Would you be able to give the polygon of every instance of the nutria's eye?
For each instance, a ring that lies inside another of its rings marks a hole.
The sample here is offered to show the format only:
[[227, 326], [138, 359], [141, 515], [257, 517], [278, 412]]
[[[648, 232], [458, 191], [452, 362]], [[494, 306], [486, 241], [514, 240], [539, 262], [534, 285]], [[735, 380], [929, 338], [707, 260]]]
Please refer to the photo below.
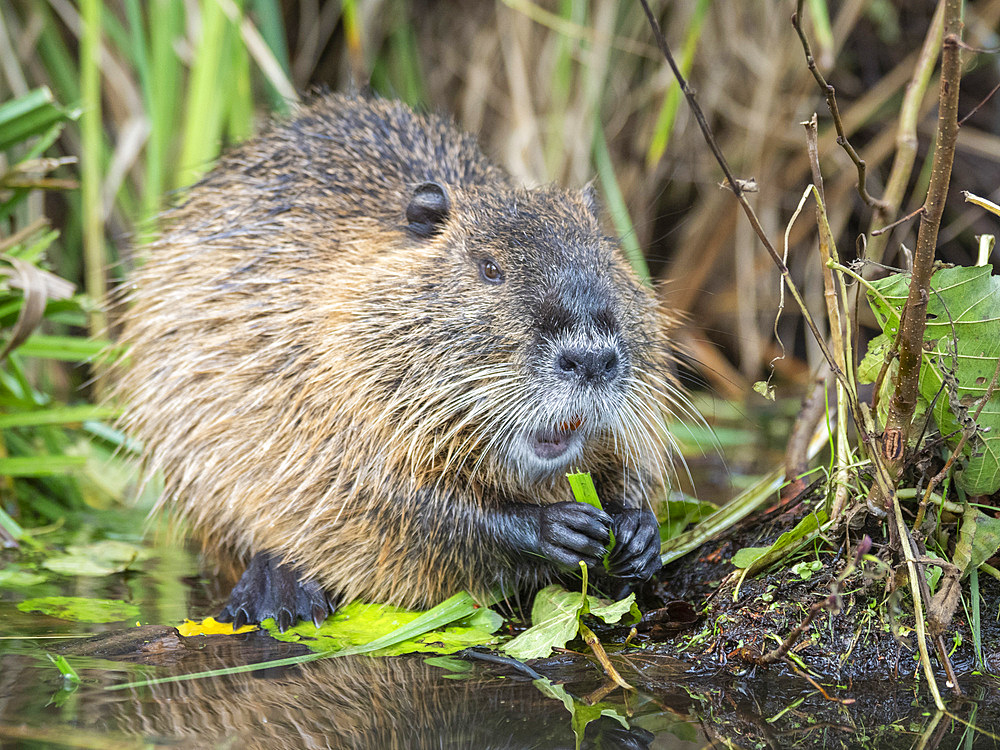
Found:
[[480, 275], [483, 280], [488, 283], [498, 285], [504, 283], [505, 279], [504, 273], [496, 262], [489, 258], [486, 258], [479, 261], [479, 265]]

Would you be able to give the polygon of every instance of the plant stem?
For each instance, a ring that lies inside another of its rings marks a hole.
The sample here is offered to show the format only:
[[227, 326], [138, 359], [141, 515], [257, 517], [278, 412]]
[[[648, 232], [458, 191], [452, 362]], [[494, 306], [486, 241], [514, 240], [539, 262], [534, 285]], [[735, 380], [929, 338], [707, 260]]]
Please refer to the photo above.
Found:
[[942, 64], [936, 144], [928, 192], [919, 226], [909, 291], [900, 326], [899, 371], [886, 422], [883, 450], [890, 476], [895, 484], [903, 468], [902, 459], [917, 398], [919, 372], [929, 296], [929, 282], [933, 269], [936, 243], [950, 180], [958, 132], [958, 100], [961, 75], [961, 45], [963, 0], [946, 0], [942, 49]]
[[[882, 198], [886, 205], [886, 212], [876, 218], [891, 222], [900, 209], [917, 153], [917, 124], [923, 99], [927, 91], [937, 60], [941, 44], [945, 0], [941, 0], [927, 33], [912, 77], [907, 87], [900, 110], [896, 141], [896, 152]], [[866, 248], [865, 258], [881, 264], [889, 237], [888, 232], [876, 235], [873, 231], [872, 237]]]

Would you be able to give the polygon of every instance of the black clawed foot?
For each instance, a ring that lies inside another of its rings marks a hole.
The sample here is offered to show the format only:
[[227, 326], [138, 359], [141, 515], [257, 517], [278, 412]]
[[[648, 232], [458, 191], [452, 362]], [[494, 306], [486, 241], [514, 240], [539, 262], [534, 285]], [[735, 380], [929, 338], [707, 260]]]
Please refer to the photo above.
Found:
[[626, 509], [614, 517], [613, 529], [615, 536], [615, 545], [609, 561], [609, 573], [613, 576], [635, 582], [648, 581], [661, 567], [659, 555], [660, 546], [659, 527], [654, 514], [647, 509]]
[[611, 517], [602, 510], [584, 503], [574, 502], [563, 502], [544, 506], [540, 514], [538, 548], [541, 554], [562, 570], [575, 570], [581, 560], [589, 567], [598, 566], [603, 558], [610, 540]]
[[310, 620], [318, 627], [337, 607], [337, 599], [328, 595], [319, 584], [312, 580], [302, 578], [292, 565], [279, 564], [278, 558], [263, 552], [255, 555], [239, 581], [233, 589], [226, 605], [217, 618], [219, 622], [232, 622], [235, 629], [248, 624], [258, 624], [269, 617], [274, 619], [281, 633], [300, 620]]

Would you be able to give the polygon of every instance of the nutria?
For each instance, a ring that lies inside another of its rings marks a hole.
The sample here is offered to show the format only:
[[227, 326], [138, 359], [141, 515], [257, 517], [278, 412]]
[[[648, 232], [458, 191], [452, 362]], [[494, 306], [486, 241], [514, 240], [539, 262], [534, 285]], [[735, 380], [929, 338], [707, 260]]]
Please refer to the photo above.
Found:
[[[220, 617], [241, 624], [274, 616], [282, 630], [301, 617], [320, 622], [340, 601], [360, 598], [410, 607], [428, 607], [463, 589], [482, 593], [500, 584], [510, 591], [545, 582], [582, 561], [599, 568], [614, 531], [609, 574], [627, 581], [647, 580], [658, 567], [658, 527], [649, 503], [662, 490], [670, 439], [664, 420], [679, 396], [671, 375], [667, 315], [632, 271], [617, 244], [602, 231], [593, 190], [524, 189], [482, 155], [473, 137], [459, 133], [446, 118], [415, 113], [400, 103], [357, 96], [327, 95], [225, 156], [166, 218], [166, 230], [129, 281], [130, 310], [124, 316], [123, 339], [130, 347], [119, 390], [128, 404], [125, 425], [144, 445], [146, 470], [162, 470], [166, 485], [160, 504], [174, 505], [207, 548], [249, 563]], [[575, 467], [592, 472], [605, 511], [574, 501], [564, 474]]]

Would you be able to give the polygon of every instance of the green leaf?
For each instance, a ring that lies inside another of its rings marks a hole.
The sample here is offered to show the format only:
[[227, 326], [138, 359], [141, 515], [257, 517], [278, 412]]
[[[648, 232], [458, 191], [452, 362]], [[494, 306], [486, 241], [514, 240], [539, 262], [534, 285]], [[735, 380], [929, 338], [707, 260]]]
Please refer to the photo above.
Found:
[[[952, 406], [954, 400], [967, 409], [970, 417], [991, 382], [1000, 354], [1000, 277], [993, 276], [991, 266], [949, 268], [937, 271], [931, 278], [931, 294], [928, 302], [924, 360], [920, 373], [919, 388], [921, 399], [925, 404], [934, 403], [934, 417], [942, 434], [950, 435], [961, 427]], [[1000, 387], [983, 407], [977, 422], [981, 430], [963, 448], [963, 467], [956, 475], [959, 485], [970, 495], [991, 494], [1000, 488]], [[893, 338], [898, 330], [900, 314], [908, 294], [909, 276], [897, 274], [872, 283], [881, 296], [869, 290], [869, 301], [885, 334]], [[953, 395], [946, 388], [939, 397], [947, 373], [953, 373], [958, 382]], [[959, 441], [959, 434], [950, 437], [953, 446]]]
[[86, 545], [72, 545], [68, 547], [65, 554], [51, 556], [40, 564], [45, 568], [67, 576], [82, 576], [101, 577], [126, 570], [135, 561], [148, 558], [152, 553], [148, 550], [125, 542], [113, 540], [105, 540]]
[[44, 575], [28, 571], [16, 566], [8, 566], [0, 571], [0, 588], [27, 588], [45, 582], [48, 578]]
[[585, 503], [599, 509], [603, 509], [591, 477], [588, 471], [583, 473], [571, 473], [566, 475], [569, 482], [575, 499], [579, 502]]
[[28, 599], [17, 604], [17, 610], [28, 613], [38, 613], [70, 621], [96, 623], [107, 623], [134, 619], [140, 614], [137, 606], [116, 600], [92, 599], [81, 597], [58, 596]]
[[748, 568], [748, 575], [752, 575], [763, 569], [792, 552], [816, 536], [827, 521], [827, 515], [825, 511], [813, 512], [806, 516], [792, 529], [780, 535], [776, 541], [768, 547], [749, 547], [741, 549], [733, 556], [732, 561], [737, 568]]
[[523, 632], [505, 645], [502, 650], [509, 655], [521, 661], [548, 656], [554, 647], [563, 647], [577, 635], [579, 618], [585, 603], [579, 592], [570, 592], [557, 584], [553, 584], [544, 588], [536, 594], [532, 612], [533, 626]]
[[637, 622], [641, 615], [635, 602], [635, 594], [631, 593], [624, 599], [612, 602], [604, 602], [596, 597], [588, 596], [589, 614], [600, 619], [607, 624], [616, 624], [627, 614], [631, 614], [632, 622]]
[[965, 513], [955, 549], [953, 562], [962, 572], [964, 576], [1000, 551], [1000, 519], [985, 514], [977, 508], [973, 513], [970, 507]]
[[367, 653], [374, 655], [396, 655], [416, 652], [450, 654], [471, 646], [491, 644], [498, 639], [492, 634], [502, 623], [502, 617], [486, 607], [478, 607], [470, 595], [462, 593], [425, 612], [412, 611], [386, 605], [354, 602], [340, 609], [317, 629], [312, 623], [301, 623], [281, 633], [272, 619], [261, 624], [274, 639], [300, 643], [318, 652]]
[[718, 506], [712, 503], [695, 499], [677, 493], [673, 497], [660, 505], [657, 510], [657, 515], [660, 525], [660, 537], [663, 542], [678, 536], [692, 523], [697, 523], [710, 516], [718, 510]]
[[[576, 501], [585, 503], [599, 509], [604, 510], [589, 472], [565, 474], [567, 478]], [[604, 570], [610, 569], [610, 556], [615, 544], [614, 532], [610, 530], [607, 550], [603, 558]]]
[[57, 122], [75, 119], [79, 113], [62, 109], [56, 104], [51, 92], [47, 87], [41, 87], [13, 100], [0, 105], [0, 150], [4, 150], [33, 136], [45, 133]]

